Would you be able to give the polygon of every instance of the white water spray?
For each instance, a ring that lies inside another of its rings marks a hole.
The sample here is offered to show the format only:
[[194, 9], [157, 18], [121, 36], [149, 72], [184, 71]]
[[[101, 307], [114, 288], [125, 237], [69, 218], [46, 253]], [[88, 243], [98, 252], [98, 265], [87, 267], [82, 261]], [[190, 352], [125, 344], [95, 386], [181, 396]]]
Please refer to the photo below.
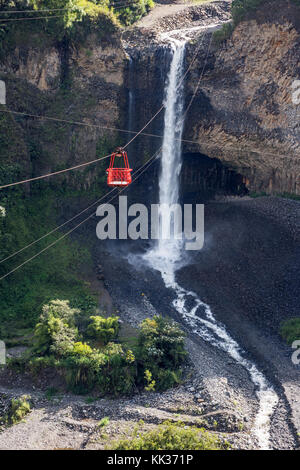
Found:
[[[223, 350], [238, 363], [247, 370], [256, 388], [256, 393], [259, 403], [259, 408], [254, 425], [253, 432], [257, 439], [260, 449], [268, 449], [270, 444], [270, 419], [278, 402], [278, 397], [264, 376], [251, 361], [247, 360], [245, 353], [227, 331], [224, 325], [216, 320], [209, 306], [201, 301], [196, 294], [183, 288], [176, 282], [175, 275], [176, 271], [180, 265], [181, 255], [181, 245], [179, 240], [166, 240], [163, 232], [155, 247], [145, 255], [146, 261], [155, 269], [160, 271], [166, 287], [173, 289], [176, 295], [173, 305], [196, 334], [216, 347]], [[175, 39], [171, 36], [168, 37], [171, 46], [172, 58], [165, 91], [165, 101], [164, 134], [161, 159], [161, 172], [159, 184], [159, 204], [174, 204], [179, 202], [179, 179], [181, 168], [181, 145], [180, 141], [183, 129], [183, 85], [182, 81], [185, 46], [187, 38], [186, 33], [183, 40]], [[187, 300], [192, 298], [194, 305], [192, 309], [186, 307]]]
[[[183, 129], [183, 92], [184, 84], [182, 79], [185, 50], [185, 41], [170, 38], [170, 42], [172, 57], [169, 72], [165, 89], [165, 104], [164, 131], [161, 155], [161, 172], [159, 182], [159, 199], [161, 220], [168, 215], [163, 212], [167, 210], [165, 205], [169, 205], [176, 204], [179, 199], [179, 180], [181, 168], [181, 141]], [[170, 240], [168, 231], [164, 233], [167, 228], [162, 225], [162, 231], [157, 244], [153, 251], [146, 256], [152, 266], [163, 273], [172, 270], [180, 258], [180, 248], [182, 241], [174, 239]]]

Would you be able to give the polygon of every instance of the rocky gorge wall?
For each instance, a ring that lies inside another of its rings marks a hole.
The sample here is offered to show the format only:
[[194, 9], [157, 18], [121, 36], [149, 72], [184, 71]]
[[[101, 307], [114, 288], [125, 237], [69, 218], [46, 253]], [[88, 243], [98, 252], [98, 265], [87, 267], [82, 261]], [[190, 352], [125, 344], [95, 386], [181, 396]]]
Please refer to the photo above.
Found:
[[[167, 47], [159, 37], [161, 32], [183, 27], [208, 26], [230, 20], [230, 2], [222, 0], [204, 5], [193, 6], [173, 16], [163, 18], [150, 28], [137, 27], [124, 32], [119, 31], [100, 39], [90, 34], [80, 45], [57, 43], [33, 36], [28, 44], [20, 42], [0, 61], [0, 79], [5, 81], [7, 89], [7, 106], [1, 108], [29, 114], [59, 118], [63, 120], [85, 122], [88, 127], [5, 113], [0, 114], [0, 127], [2, 143], [0, 150], [0, 166], [5, 179], [41, 174], [93, 159], [109, 152], [116, 146], [128, 141], [131, 135], [109, 129], [116, 128], [138, 131], [160, 107], [163, 99], [164, 83], [170, 59]], [[292, 83], [300, 77], [299, 56], [300, 9], [286, 1], [280, 1], [275, 11], [268, 3], [253, 16], [238, 25], [230, 38], [219, 45], [213, 40], [211, 28], [187, 45], [185, 68], [191, 67], [186, 79], [186, 104], [193, 98], [185, 124], [183, 148], [184, 155], [199, 157], [203, 155], [220, 161], [229, 172], [235, 172], [241, 182], [249, 191], [300, 194], [299, 169], [299, 106], [292, 102]], [[52, 184], [67, 185], [79, 190], [104, 188], [106, 162], [72, 172], [48, 182]], [[145, 162], [161, 144], [161, 138], [142, 135], [130, 147], [130, 160], [134, 168]], [[163, 112], [143, 131], [148, 134], [163, 135]], [[189, 184], [187, 169], [184, 178], [185, 184]], [[150, 177], [155, 178], [157, 167]], [[198, 177], [191, 180], [194, 184]]]
[[[111, 151], [118, 141], [116, 131], [109, 129], [119, 127], [123, 120], [123, 110], [126, 97], [123, 87], [128, 58], [121, 45], [119, 33], [100, 40], [94, 35], [88, 36], [82, 45], [48, 43], [38, 37], [32, 38], [29, 44], [19, 44], [4, 58], [0, 62], [0, 78], [6, 83], [6, 106], [0, 106], [3, 111], [11, 110], [20, 114], [0, 113], [2, 144], [0, 151], [0, 164], [7, 182], [8, 173], [11, 179], [42, 174], [94, 159]], [[52, 184], [68, 183], [76, 189], [89, 189], [93, 183], [101, 183], [103, 170], [102, 165], [94, 165], [64, 175], [53, 180], [47, 180]], [[53, 121], [36, 117], [23, 116], [22, 113], [38, 116], [53, 117]], [[67, 121], [84, 122], [87, 126], [72, 124]], [[54, 121], [58, 118], [64, 122]]]

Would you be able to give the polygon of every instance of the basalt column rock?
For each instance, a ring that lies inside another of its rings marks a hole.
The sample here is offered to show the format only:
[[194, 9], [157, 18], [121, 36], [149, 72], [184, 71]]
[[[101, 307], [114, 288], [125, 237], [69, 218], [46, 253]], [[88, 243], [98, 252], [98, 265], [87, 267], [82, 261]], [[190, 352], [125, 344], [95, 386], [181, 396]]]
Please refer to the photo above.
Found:
[[[231, 38], [220, 45], [216, 45], [213, 39], [210, 49], [211, 36], [207, 35], [195, 62], [192, 66], [191, 74], [187, 84], [187, 100], [195, 94], [190, 110], [184, 138], [198, 143], [184, 143], [185, 152], [198, 152], [220, 160], [230, 168], [234, 169], [243, 175], [249, 191], [263, 191], [269, 193], [287, 193], [300, 194], [300, 104], [297, 104], [295, 88], [300, 77], [299, 57], [300, 43], [300, 8], [288, 2], [280, 2], [275, 11], [268, 2], [252, 17], [237, 26]], [[195, 48], [194, 43], [188, 46], [188, 61], [191, 62]], [[203, 77], [199, 82], [203, 70]]]

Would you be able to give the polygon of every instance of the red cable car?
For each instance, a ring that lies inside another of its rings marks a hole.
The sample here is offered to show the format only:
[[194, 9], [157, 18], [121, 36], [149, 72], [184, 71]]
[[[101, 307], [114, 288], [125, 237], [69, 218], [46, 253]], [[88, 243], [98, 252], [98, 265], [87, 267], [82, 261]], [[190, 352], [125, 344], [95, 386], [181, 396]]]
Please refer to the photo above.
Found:
[[[121, 187], [128, 186], [132, 181], [131, 173], [132, 169], [129, 168], [128, 156], [126, 152], [120, 148], [116, 150], [116, 152], [112, 154], [109, 167], [106, 171], [107, 175], [107, 184], [112, 187]], [[116, 157], [122, 159], [118, 167], [114, 167], [114, 162]]]

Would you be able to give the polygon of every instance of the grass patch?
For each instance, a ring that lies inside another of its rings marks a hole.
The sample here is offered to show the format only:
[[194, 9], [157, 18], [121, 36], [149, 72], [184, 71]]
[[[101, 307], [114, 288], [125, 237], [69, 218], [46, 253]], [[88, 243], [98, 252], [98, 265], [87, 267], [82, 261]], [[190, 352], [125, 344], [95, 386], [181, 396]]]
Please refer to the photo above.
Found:
[[291, 346], [294, 341], [300, 340], [300, 317], [296, 318], [293, 318], [283, 322], [280, 328], [280, 333], [283, 339]]
[[108, 448], [112, 450], [218, 450], [228, 448], [228, 445], [221, 442], [218, 437], [206, 431], [202, 428], [198, 428], [195, 426], [186, 426], [183, 422], [173, 423], [167, 421], [148, 431], [141, 431], [143, 423], [139, 423], [135, 428], [129, 438], [116, 441]]
[[[277, 8], [278, 0], [233, 0], [231, 7], [232, 15], [234, 26], [247, 19], [248, 15], [254, 12], [258, 9], [265, 4], [272, 3], [274, 4], [274, 8]], [[300, 6], [300, 0], [291, 0], [291, 4], [292, 3], [297, 6]], [[288, 8], [289, 1], [286, 1], [286, 7]]]
[[220, 29], [216, 30], [213, 34], [213, 39], [214, 43], [219, 44], [230, 38], [234, 29], [234, 28], [232, 23], [225, 23]]
[[252, 198], [266, 197], [269, 196], [266, 192], [262, 191], [260, 192], [249, 192], [247, 195]]
[[98, 427], [102, 428], [108, 425], [110, 421], [109, 417], [105, 417], [101, 419], [98, 424]]

